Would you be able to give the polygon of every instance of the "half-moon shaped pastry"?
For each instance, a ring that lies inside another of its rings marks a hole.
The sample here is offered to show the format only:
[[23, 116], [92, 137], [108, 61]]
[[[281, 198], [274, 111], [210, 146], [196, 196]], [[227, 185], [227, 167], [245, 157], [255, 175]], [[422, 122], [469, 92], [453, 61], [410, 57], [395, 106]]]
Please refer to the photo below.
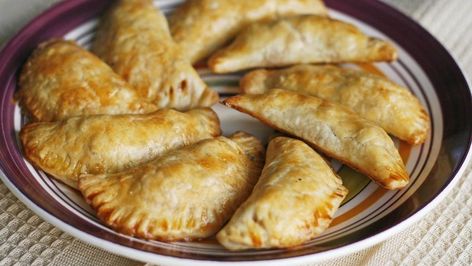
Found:
[[389, 189], [398, 189], [408, 185], [409, 177], [401, 158], [392, 140], [384, 130], [340, 105], [314, 97], [296, 93], [288, 90], [274, 89], [264, 94], [256, 95], [241, 95], [228, 98], [223, 102], [228, 106], [251, 115], [266, 124], [278, 130], [300, 138], [329, 156], [334, 158], [348, 165], [369, 177], [383, 187]]
[[337, 103], [349, 108], [361, 116], [375, 123], [393, 135], [411, 144], [419, 144], [424, 142], [429, 130], [429, 118], [426, 112], [417, 99], [406, 89], [381, 76], [358, 70], [344, 68], [332, 66], [298, 65], [290, 68], [275, 70], [256, 70], [247, 74], [241, 81], [241, 87], [242, 93], [261, 94], [272, 88], [279, 88], [298, 92], [314, 96]]
[[186, 110], [197, 107], [209, 107], [218, 101], [218, 94], [214, 91], [207, 87], [185, 56], [183, 51], [177, 47], [171, 37], [166, 19], [162, 13], [154, 7], [151, 0], [118, 0], [103, 18], [98, 28], [96, 38], [93, 44], [93, 51], [106, 62], [134, 88], [140, 96], [147, 98], [161, 108], [172, 108], [180, 110]]
[[232, 38], [241, 30], [248, 25], [256, 21], [265, 20], [272, 20], [284, 17], [302, 14], [313, 14], [326, 15], [328, 11], [321, 0], [189, 0], [176, 9], [170, 19], [170, 27], [174, 39], [179, 45], [184, 52], [186, 52], [189, 59], [193, 63], [205, 58]]
[[220, 134], [220, 128], [219, 121], [215, 113], [210, 109], [196, 109], [183, 113], [171, 109], [167, 109], [144, 115], [102, 115], [83, 117], [76, 117], [56, 122], [42, 122], [28, 124], [20, 130], [20, 137], [26, 158], [36, 166], [72, 187], [76, 188], [78, 176], [82, 174], [97, 174], [117, 172], [151, 160], [164, 152], [197, 142], [203, 139], [211, 138]]
[[215, 234], [231, 216], [239, 205], [248, 197], [259, 177], [263, 166], [264, 152], [262, 144], [255, 138], [245, 133], [238, 133], [229, 138], [223, 137], [205, 140], [190, 146], [170, 152], [148, 163], [126, 171], [112, 175], [82, 176], [79, 180], [79, 187], [86, 200], [97, 212], [97, 216], [109, 226], [122, 233], [147, 239], [156, 239], [166, 241], [202, 239]]
[[138, 96], [136, 92], [119, 76], [113, 72], [111, 68], [94, 55], [79, 46], [71, 41], [56, 39], [40, 44], [23, 67], [19, 80], [20, 89], [16, 95], [20, 105], [27, 110], [35, 121], [55, 121], [78, 115], [142, 113], [155, 111], [156, 107]]
[[323, 158], [307, 145], [301, 141], [285, 137], [277, 137], [270, 142], [267, 151], [266, 163], [259, 180], [249, 198], [241, 205], [225, 227], [217, 235], [217, 240], [226, 248], [232, 250], [252, 249], [285, 248], [299, 245], [314, 238], [325, 230], [331, 222], [336, 211], [347, 194], [347, 189], [342, 185], [342, 181], [333, 171]]
[[243, 30], [229, 46], [217, 52], [210, 58], [208, 63], [211, 70], [217, 73], [235, 72], [240, 70], [258, 67], [274, 67], [285, 66], [303, 63], [332, 63], [355, 62], [391, 61], [396, 59], [396, 50], [392, 45], [384, 41], [364, 35], [356, 26], [332, 18], [310, 15], [282, 19], [274, 22], [256, 23]]

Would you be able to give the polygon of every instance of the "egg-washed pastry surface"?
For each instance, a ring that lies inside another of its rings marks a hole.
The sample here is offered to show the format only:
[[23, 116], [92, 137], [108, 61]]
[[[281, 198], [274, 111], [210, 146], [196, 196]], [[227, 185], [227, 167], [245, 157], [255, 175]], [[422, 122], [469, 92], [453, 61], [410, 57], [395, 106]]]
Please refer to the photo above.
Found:
[[134, 88], [140, 96], [147, 98], [161, 108], [173, 108], [179, 110], [186, 110], [197, 107], [209, 107], [218, 101], [218, 94], [205, 84], [185, 56], [182, 50], [178, 48], [171, 37], [166, 19], [162, 13], [154, 7], [151, 0], [118, 0], [111, 8], [102, 19], [97, 32], [96, 38], [93, 44], [93, 51], [106, 62]]
[[220, 134], [220, 128], [219, 121], [215, 113], [210, 109], [196, 109], [183, 113], [169, 109], [142, 115], [103, 115], [76, 117], [56, 122], [40, 122], [28, 124], [20, 130], [20, 136], [25, 156], [34, 165], [76, 189], [78, 176], [82, 174], [97, 174], [117, 172], [151, 160], [163, 153], [170, 150], [194, 143], [203, 139], [211, 138]]
[[241, 93], [261, 94], [273, 88], [279, 88], [307, 94], [338, 103], [349, 108], [361, 116], [377, 124], [393, 135], [411, 144], [419, 144], [424, 142], [429, 131], [430, 118], [418, 100], [406, 89], [383, 77], [363, 71], [332, 66], [298, 65], [289, 68], [277, 70], [255, 70], [245, 75], [241, 81]]
[[323, 158], [307, 145], [301, 141], [285, 137], [277, 137], [270, 142], [267, 151], [266, 163], [261, 176], [250, 197], [241, 205], [228, 223], [217, 235], [217, 240], [226, 248], [233, 250], [252, 249], [285, 248], [299, 245], [314, 238], [325, 230], [331, 222], [336, 211], [347, 194], [347, 190], [342, 184], [341, 180], [326, 163]]
[[277, 67], [305, 63], [331, 63], [354, 62], [391, 61], [397, 57], [395, 48], [387, 42], [365, 35], [354, 25], [327, 17], [312, 15], [299, 16], [287, 18], [271, 22], [256, 23], [243, 30], [229, 46], [218, 51], [209, 59], [208, 65], [213, 72], [220, 73], [234, 72], [240, 70], [258, 67]]
[[19, 79], [19, 90], [15, 96], [19, 103], [32, 117], [36, 121], [55, 121], [78, 115], [144, 113], [154, 111], [156, 107], [140, 97], [130, 86], [107, 65], [94, 55], [79, 46], [75, 42], [58, 39], [41, 43], [29, 58], [23, 67]]
[[189, 0], [184, 3], [175, 10], [170, 19], [170, 27], [174, 39], [192, 62], [193, 63], [205, 58], [234, 37], [238, 32], [251, 23], [262, 20], [272, 20], [284, 17], [302, 14], [313, 14], [326, 15], [328, 11], [321, 0]]
[[146, 164], [117, 174], [91, 175], [79, 177], [79, 187], [86, 200], [97, 212], [97, 216], [109, 226], [122, 233], [147, 239], [155, 239], [167, 241], [200, 239], [208, 237], [216, 233], [230, 217], [241, 203], [247, 198], [258, 179], [263, 166], [264, 152], [262, 144], [255, 138], [245, 133], [237, 133], [229, 138], [223, 137], [203, 141], [168, 153]]
[[340, 105], [313, 97], [286, 90], [273, 89], [264, 94], [254, 95], [241, 95], [228, 98], [223, 102], [228, 106], [253, 116], [269, 126], [300, 138], [329, 156], [339, 160], [366, 175], [383, 187], [389, 189], [397, 189], [406, 186], [410, 180], [402, 160], [392, 140], [384, 130]]

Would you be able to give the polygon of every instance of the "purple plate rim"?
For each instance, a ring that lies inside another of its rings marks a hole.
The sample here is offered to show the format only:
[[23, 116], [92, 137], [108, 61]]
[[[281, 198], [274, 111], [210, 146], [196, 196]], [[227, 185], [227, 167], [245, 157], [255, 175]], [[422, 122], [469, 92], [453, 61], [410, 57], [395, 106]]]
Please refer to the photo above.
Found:
[[[33, 20], [28, 24], [4, 46], [0, 53], [0, 62], [8, 62], [16, 66], [15, 71], [20, 66], [27, 56], [38, 43], [48, 38], [61, 36], [73, 27], [78, 25], [96, 16], [108, 5], [109, 1], [76, 0], [60, 2], [54, 5]], [[426, 42], [423, 38], [428, 39], [426, 44], [441, 51], [441, 62], [447, 61], [447, 68], [455, 77], [455, 83], [467, 87], [468, 95], [461, 97], [466, 106], [471, 106], [472, 98], [469, 84], [457, 63], [447, 50], [428, 32], [417, 23], [402, 13], [384, 3], [370, 0], [359, 0], [355, 6], [348, 3], [350, 1], [326, 0], [327, 5], [332, 8], [355, 17], [371, 25], [390, 36], [397, 36], [395, 28], [388, 28], [387, 22], [391, 20], [400, 22], [395, 26], [406, 25], [408, 30], [412, 30], [417, 33], [407, 41], [403, 38], [392, 38], [408, 51], [415, 48], [411, 45], [418, 45], [417, 41]], [[464, 168], [469, 159], [472, 139], [472, 118], [464, 117], [466, 127], [462, 129], [468, 137], [467, 146], [463, 150], [447, 180], [434, 196], [420, 206], [404, 220], [393, 224], [388, 224], [387, 228], [352, 243], [316, 253], [283, 257], [284, 261], [300, 258], [314, 257], [326, 259], [338, 251], [356, 250], [354, 246], [367, 246], [372, 245], [386, 238], [399, 228], [403, 228], [420, 218], [442, 198], [457, 180], [457, 176]], [[183, 258], [177, 254], [165, 254], [151, 253], [144, 248], [138, 248], [100, 238], [93, 234], [93, 227], [86, 232], [70, 225], [60, 219], [44, 206], [45, 202], [39, 204], [30, 198], [29, 193], [34, 192], [27, 186], [17, 186], [5, 172], [11, 167], [5, 167], [5, 161], [12, 159], [2, 151], [0, 158], [1, 178], [14, 193], [18, 197], [30, 207], [40, 214], [42, 218], [51, 222], [60, 228], [95, 246], [95, 241], [103, 243], [99, 246], [113, 252], [105, 246], [109, 245], [118, 246], [120, 250], [125, 249], [130, 252], [138, 252], [143, 256], [147, 255], [175, 259], [179, 261], [190, 259], [188, 256]], [[8, 64], [2, 64], [0, 68], [0, 84], [8, 84], [1, 88], [2, 101], [0, 106], [4, 107], [11, 103], [5, 102], [12, 99], [6, 94], [12, 94], [16, 74], [12, 75], [7, 68]], [[435, 71], [436, 65], [424, 63], [430, 61], [420, 52], [423, 57], [418, 60], [418, 54], [414, 57], [428, 75], [428, 78], [438, 79], [439, 77], [430, 74]], [[66, 24], [58, 23], [47, 32], [38, 32], [46, 25], [52, 21], [60, 20], [72, 11], [76, 11], [84, 16], [67, 17]], [[5, 131], [5, 113], [12, 114], [7, 112], [2, 107], [0, 117], [2, 122], [0, 143], [6, 144], [4, 148], [8, 149], [7, 145], [8, 135], [15, 132]], [[280, 261], [280, 257], [272, 258], [252, 258], [248, 259]], [[209, 260], [192, 254], [190, 258], [204, 261]], [[372, 12], [364, 13], [366, 7], [372, 8]], [[435, 88], [437, 82], [431, 80]], [[446, 110], [441, 106], [443, 114]], [[435, 90], [439, 97], [440, 91]], [[11, 62], [13, 57], [16, 62]], [[385, 30], [390, 30], [387, 34]], [[219, 258], [210, 258], [214, 260]]]

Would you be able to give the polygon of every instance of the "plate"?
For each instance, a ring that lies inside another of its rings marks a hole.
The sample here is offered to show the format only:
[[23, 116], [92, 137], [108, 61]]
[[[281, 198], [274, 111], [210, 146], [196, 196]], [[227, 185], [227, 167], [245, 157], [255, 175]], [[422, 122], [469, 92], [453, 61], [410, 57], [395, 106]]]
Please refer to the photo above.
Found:
[[[346, 254], [374, 244], [400, 231], [419, 219], [441, 200], [456, 182], [469, 158], [472, 132], [471, 95], [467, 81], [455, 61], [441, 44], [416, 23], [399, 12], [380, 2], [366, 0], [356, 1], [330, 0], [326, 1], [332, 16], [353, 23], [370, 35], [389, 40], [395, 44], [399, 51], [399, 60], [391, 64], [357, 65], [349, 66], [381, 73], [412, 91], [426, 108], [431, 117], [431, 133], [423, 145], [413, 146], [394, 140], [412, 177], [408, 188], [396, 191], [388, 191], [379, 187], [368, 179], [333, 160], [332, 165], [342, 177], [350, 192], [329, 229], [316, 239], [293, 249], [231, 252], [224, 249], [213, 239], [198, 242], [170, 243], [143, 240], [116, 233], [99, 222], [79, 194], [34, 168], [23, 158], [17, 132], [26, 121], [13, 99], [18, 72], [27, 57], [39, 43], [53, 37], [62, 37], [75, 40], [84, 47], [88, 47], [94, 35], [98, 17], [108, 5], [110, 1], [76, 0], [59, 3], [35, 19], [18, 33], [3, 49], [0, 55], [0, 164], [3, 182], [29, 207], [44, 219], [84, 241], [117, 254], [143, 261], [173, 265], [193, 263], [204, 265], [231, 262], [269, 264], [275, 265], [314, 262]], [[273, 131], [248, 116], [229, 109], [221, 105], [214, 106], [221, 120], [224, 133], [228, 134], [241, 129], [253, 134], [266, 141]], [[198, 69], [205, 81], [225, 97], [235, 94], [242, 73], [226, 75], [213, 75], [203, 66]], [[154, 2], [167, 14], [183, 1], [168, 0]]]

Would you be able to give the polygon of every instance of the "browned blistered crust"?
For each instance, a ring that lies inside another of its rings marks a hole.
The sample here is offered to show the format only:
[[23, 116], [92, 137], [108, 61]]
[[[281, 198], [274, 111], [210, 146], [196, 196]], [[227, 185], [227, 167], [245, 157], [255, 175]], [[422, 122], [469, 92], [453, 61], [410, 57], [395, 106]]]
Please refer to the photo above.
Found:
[[208, 62], [210, 69], [216, 73], [224, 73], [259, 67], [280, 67], [305, 63], [327, 63], [392, 61], [397, 58], [396, 49], [388, 42], [364, 35], [356, 26], [331, 18], [313, 15], [306, 15], [287, 18], [272, 22], [255, 23], [243, 30], [229, 46], [218, 51], [212, 55]]
[[382, 127], [389, 133], [411, 144], [420, 144], [425, 141], [430, 129], [430, 120], [425, 110], [416, 97], [405, 88], [383, 77], [362, 71], [330, 65], [298, 65], [288, 68], [276, 70], [255, 70], [245, 75], [241, 80], [240, 84], [242, 93], [261, 94], [272, 88], [280, 88], [310, 95], [341, 104], [367, 119]]
[[170, 19], [170, 27], [173, 37], [180, 47], [187, 55], [190, 61], [194, 63], [205, 58], [229, 41], [240, 31], [252, 23], [259, 21], [271, 21], [285, 17], [303, 14], [310, 14], [327, 15], [327, 9], [321, 0], [191, 0], [184, 3], [177, 8], [173, 13]]
[[259, 140], [245, 133], [239, 132], [229, 138], [223, 137], [206, 140], [168, 153], [151, 162], [117, 174], [96, 175], [82, 176], [79, 180], [79, 187], [86, 200], [97, 212], [97, 216], [109, 226], [122, 233], [147, 239], [156, 239], [165, 241], [190, 240], [205, 238], [215, 234], [231, 216], [239, 205], [248, 197], [259, 177], [263, 166], [264, 156], [264, 149]]
[[160, 10], [156, 10], [151, 0], [118, 0], [104, 16], [99, 26], [92, 50], [107, 63], [133, 87], [140, 96], [148, 99], [160, 108], [173, 108], [179, 110], [186, 110], [197, 107], [209, 107], [218, 101], [218, 94], [203, 82], [182, 51], [174, 42], [170, 34], [166, 19]]
[[383, 129], [364, 119], [342, 106], [313, 97], [286, 90], [273, 89], [266, 93], [258, 95], [241, 95], [230, 97], [223, 101], [225, 105], [250, 115], [258, 119], [262, 122], [276, 129], [302, 139], [323, 153], [344, 163], [366, 175], [383, 187], [389, 189], [401, 189], [409, 183], [409, 177], [404, 164], [392, 140]]
[[221, 133], [219, 121], [215, 113], [210, 109], [196, 109], [183, 113], [170, 109], [142, 115], [103, 115], [76, 117], [56, 122], [40, 122], [28, 124], [21, 129], [20, 136], [25, 156], [34, 165], [74, 188], [77, 188], [77, 178], [83, 174], [91, 174], [114, 173], [146, 162], [155, 158], [165, 152], [209, 138], [217, 136]]
[[79, 46], [75, 42], [58, 39], [54, 39], [41, 44], [28, 59], [22, 69], [19, 80], [19, 90], [15, 96], [21, 107], [28, 111], [34, 121], [56, 121], [79, 115], [144, 113], [156, 110], [156, 106], [143, 99], [119, 76], [113, 72], [111, 68], [94, 55]]
[[262, 174], [250, 197], [240, 207], [228, 223], [217, 235], [217, 240], [226, 248], [231, 250], [252, 249], [285, 248], [296, 246], [314, 238], [325, 230], [331, 222], [336, 211], [347, 194], [347, 189], [342, 185], [342, 181], [332, 170], [322, 157], [302, 141], [284, 137], [276, 137], [269, 143], [266, 161]]

